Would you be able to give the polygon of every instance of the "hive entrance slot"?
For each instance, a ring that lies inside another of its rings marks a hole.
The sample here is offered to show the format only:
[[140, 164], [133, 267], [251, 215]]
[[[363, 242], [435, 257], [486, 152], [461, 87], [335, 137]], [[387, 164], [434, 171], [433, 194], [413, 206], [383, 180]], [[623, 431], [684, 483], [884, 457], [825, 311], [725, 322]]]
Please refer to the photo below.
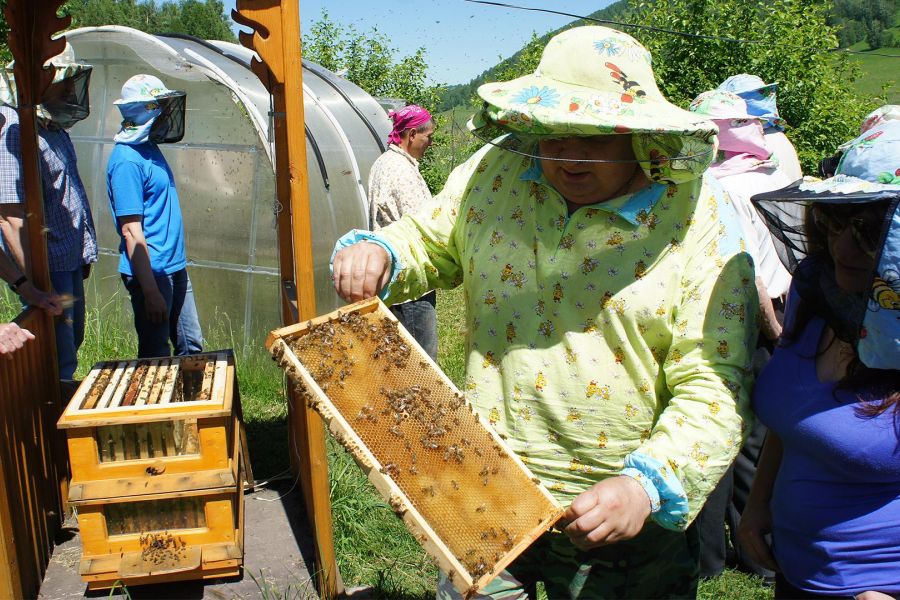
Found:
[[206, 518], [203, 502], [196, 498], [178, 498], [170, 499], [108, 504], [105, 508], [107, 530], [110, 536], [139, 534], [147, 539], [148, 534], [185, 529], [206, 528]]

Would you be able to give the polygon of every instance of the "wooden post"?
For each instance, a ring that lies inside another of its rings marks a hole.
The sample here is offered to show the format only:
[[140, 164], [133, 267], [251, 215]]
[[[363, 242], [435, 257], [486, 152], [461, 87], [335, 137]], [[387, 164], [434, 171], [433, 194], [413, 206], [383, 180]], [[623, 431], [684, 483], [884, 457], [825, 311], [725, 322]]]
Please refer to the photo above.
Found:
[[[232, 16], [235, 22], [251, 29], [253, 33], [240, 32], [241, 44], [257, 53], [262, 60], [252, 60], [251, 68], [273, 96], [276, 187], [280, 210], [277, 216], [280, 270], [282, 287], [282, 318], [285, 325], [315, 317], [316, 313], [303, 99], [299, 4], [297, 0], [237, 0]], [[335, 558], [326, 448], [323, 423], [288, 386], [288, 400], [292, 408], [291, 413], [289, 449], [293, 474], [300, 476], [308, 518], [313, 528], [317, 557], [317, 577], [320, 596], [330, 598], [344, 592]]]
[[[67, 28], [71, 22], [71, 17], [60, 18], [56, 14], [64, 0], [9, 0], [4, 11], [9, 29], [9, 47], [14, 59], [14, 73], [19, 126], [25, 214], [30, 262], [29, 278], [37, 288], [48, 291], [52, 287], [49, 270], [41, 176], [36, 109], [53, 79], [54, 69], [44, 67], [44, 63], [65, 49], [65, 37], [52, 38], [53, 34]], [[18, 404], [32, 422], [31, 440], [41, 452], [42, 464], [32, 464], [34, 479], [32, 508], [36, 513], [33, 518], [39, 526], [30, 529], [37, 569], [34, 573], [13, 572], [10, 577], [17, 578], [23, 592], [36, 591], [50, 555], [54, 535], [64, 516], [68, 489], [66, 448], [64, 440], [56, 430], [55, 423], [62, 410], [60, 394], [57, 354], [52, 317], [40, 309], [26, 312], [36, 335], [41, 335], [43, 352], [34, 356], [23, 365], [22, 373], [26, 378], [45, 382], [44, 391], [39, 397], [27, 396], [19, 398]], [[28, 512], [23, 506], [9, 506], [18, 519]], [[12, 496], [4, 495], [0, 503], [12, 501]], [[22, 445], [23, 452], [31, 452]]]

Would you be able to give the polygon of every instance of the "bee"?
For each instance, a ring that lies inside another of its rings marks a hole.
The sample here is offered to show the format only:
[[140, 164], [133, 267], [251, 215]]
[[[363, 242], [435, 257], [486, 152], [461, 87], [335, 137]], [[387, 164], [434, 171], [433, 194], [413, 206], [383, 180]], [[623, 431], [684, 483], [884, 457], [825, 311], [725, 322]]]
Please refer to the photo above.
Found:
[[635, 97], [640, 98], [646, 96], [646, 92], [640, 88], [639, 82], [629, 79], [627, 75], [618, 66], [611, 62], [606, 62], [605, 65], [610, 71], [611, 78], [622, 87], [623, 93], [621, 96], [621, 101], [627, 103], [632, 103]]
[[582, 274], [588, 274], [592, 272], [596, 269], [599, 264], [599, 260], [589, 257], [585, 257], [580, 267]]
[[506, 339], [508, 343], [512, 343], [516, 337], [516, 328], [512, 322], [508, 322], [506, 326]]
[[741, 304], [723, 302], [721, 305], [721, 309], [719, 315], [724, 317], [730, 320], [736, 317], [738, 318], [739, 322], [743, 323], [745, 320], [745, 307]]
[[537, 391], [543, 391], [546, 384], [546, 378], [542, 371], [537, 373], [535, 383], [535, 387]]
[[635, 265], [634, 274], [635, 279], [639, 279], [643, 278], [646, 273], [647, 267], [643, 260], [639, 260]]
[[558, 282], [554, 284], [553, 301], [559, 304], [563, 298], [563, 290], [561, 284]]
[[494, 179], [493, 182], [492, 187], [492, 191], [496, 192], [499, 191], [502, 186], [503, 180], [502, 181], [502, 176], [498, 174]]
[[720, 340], [717, 347], [717, 351], [722, 358], [728, 358], [730, 355], [729, 346], [727, 340]]
[[888, 269], [880, 276], [876, 276], [873, 281], [872, 298], [876, 307], [891, 310], [900, 310], [900, 273], [892, 269]]

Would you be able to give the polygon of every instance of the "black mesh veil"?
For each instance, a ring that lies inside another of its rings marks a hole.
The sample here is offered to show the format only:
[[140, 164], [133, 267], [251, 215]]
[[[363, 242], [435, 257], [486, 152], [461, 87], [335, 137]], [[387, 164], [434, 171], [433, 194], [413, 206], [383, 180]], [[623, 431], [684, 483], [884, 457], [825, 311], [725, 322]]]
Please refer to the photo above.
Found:
[[51, 84], [44, 93], [41, 107], [51, 127], [56, 127], [67, 129], [79, 121], [84, 119], [90, 114], [89, 85], [92, 67], [88, 66], [82, 66], [78, 70], [62, 79]]
[[184, 137], [185, 130], [186, 92], [174, 91], [173, 92], [155, 97], [161, 112], [155, 119], [149, 133], [149, 141], [156, 143], [176, 143]]
[[[838, 337], [855, 345], [863, 334], [863, 323], [869, 298], [867, 294], [847, 292], [838, 285], [835, 278], [834, 265], [826, 247], [826, 235], [815, 217], [815, 206], [840, 207], [848, 215], [869, 209], [883, 215], [870, 236], [875, 254], [871, 265], [870, 282], [874, 281], [888, 232], [900, 201], [900, 191], [840, 194], [826, 192], [817, 194], [799, 189], [802, 182], [796, 182], [787, 188], [754, 196], [752, 202], [768, 227], [780, 259], [793, 276], [794, 287], [804, 303], [829, 324]], [[848, 219], [842, 226], [851, 226]]]

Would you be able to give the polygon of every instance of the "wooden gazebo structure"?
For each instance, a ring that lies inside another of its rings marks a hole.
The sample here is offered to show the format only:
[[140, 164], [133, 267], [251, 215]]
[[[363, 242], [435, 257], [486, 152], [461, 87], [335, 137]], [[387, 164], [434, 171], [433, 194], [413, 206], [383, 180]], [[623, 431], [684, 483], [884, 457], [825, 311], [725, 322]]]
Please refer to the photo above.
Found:
[[[67, 479], [65, 448], [54, 425], [63, 408], [59, 389], [53, 321], [45, 312], [31, 308], [18, 315], [17, 322], [37, 336], [9, 360], [0, 361], [0, 408], [4, 435], [0, 439], [0, 597], [20, 598], [36, 596], [52, 552], [54, 537], [64, 517]], [[277, 194], [281, 209], [277, 216], [282, 296], [282, 324], [289, 325], [316, 315], [304, 121], [298, 0], [237, 0], [233, 19], [253, 32], [240, 34], [241, 44], [260, 55], [251, 68], [273, 96], [275, 132]], [[50, 289], [39, 164], [35, 110], [53, 77], [43, 64], [64, 49], [65, 37], [52, 37], [69, 26], [69, 19], [55, 16], [64, 0], [8, 0], [6, 11], [17, 84], [27, 222], [31, 260], [30, 278], [39, 289]], [[300, 459], [291, 453], [291, 469], [299, 476], [316, 545], [316, 575], [320, 596], [333, 597], [344, 592], [335, 561], [323, 423], [289, 389], [291, 446], [300, 449]]]

